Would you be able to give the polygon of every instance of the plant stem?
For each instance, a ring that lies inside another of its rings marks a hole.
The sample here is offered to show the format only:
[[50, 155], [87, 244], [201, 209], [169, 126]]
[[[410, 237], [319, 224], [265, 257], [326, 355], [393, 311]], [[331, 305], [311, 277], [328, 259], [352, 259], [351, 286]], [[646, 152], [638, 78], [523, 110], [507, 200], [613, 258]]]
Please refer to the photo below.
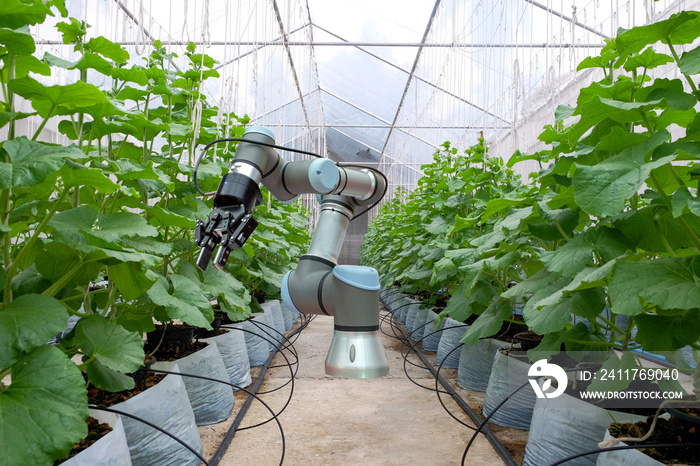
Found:
[[78, 311], [75, 311], [70, 308], [69, 307], [64, 305], [64, 308], [65, 306], [67, 312], [71, 315], [77, 316], [82, 318], [87, 317], [91, 314], [82, 313]]
[[79, 262], [57, 281], [54, 283], [41, 294], [47, 296], [55, 296], [82, 268], [84, 264], [82, 258]]
[[[667, 37], [666, 44], [669, 48], [678, 67], [681, 68], [680, 59], [671, 42], [669, 37], [668, 39]], [[698, 94], [698, 90], [696, 86], [691, 77], [682, 72], [682, 74], [686, 79], [690, 86], [693, 93], [697, 98]]]
[[115, 283], [110, 280], [109, 287], [109, 293], [107, 302], [105, 306], [105, 311], [106, 311], [110, 321], [114, 321], [115, 313], [108, 310], [114, 305], [116, 297], [116, 287]]
[[48, 121], [53, 115], [52, 115], [56, 107], [56, 105], [52, 105], [52, 106], [40, 125], [36, 131], [32, 138], [32, 141], [35, 141], [40, 134], [43, 129]]
[[[8, 75], [7, 83], [9, 84], [15, 77], [15, 67], [16, 55], [11, 53], [7, 71]], [[7, 96], [7, 111], [12, 112], [14, 111], [14, 96], [13, 92], [9, 90], [9, 86], [8, 84]], [[10, 140], [15, 138], [15, 120], [13, 119], [9, 122], [8, 137]]]
[[559, 223], [556, 219], [553, 219], [553, 223], [554, 223], [557, 229], [565, 240], [568, 242], [570, 239], [563, 229]]
[[84, 371], [90, 363], [96, 359], [96, 355], [92, 355], [94, 356], [89, 357], [86, 361], [78, 365], [77, 366], [79, 370]]
[[672, 175], [677, 182], [681, 187], [686, 187], [685, 183], [677, 171], [672, 163], [669, 163], [669, 168]]
[[614, 331], [621, 334], [622, 334], [626, 333], [618, 327], [610, 320], [601, 315], [596, 316], [604, 322]]
[[8, 278], [8, 282], [10, 282], [19, 265], [26, 254], [31, 248], [41, 234], [43, 233], [44, 229], [55, 213], [58, 207], [65, 199], [68, 193], [68, 189], [64, 189], [59, 196], [35, 230], [32, 235], [20, 251], [16, 258], [7, 266], [6, 271]]
[[[683, 217], [682, 216], [677, 219], [679, 224], [692, 241], [696, 249], [700, 252], [700, 240], [697, 236], [692, 230]], [[664, 191], [662, 190], [661, 185], [656, 177], [653, 172], [650, 174], [650, 178], [655, 188], [661, 197], [665, 204], [667, 208], [671, 211], [673, 210], [671, 201]]]
[[618, 344], [609, 342], [599, 341], [588, 341], [578, 340], [567, 338], [566, 337], [566, 341], [587, 346], [604, 347], [621, 347]]
[[[3, 190], [0, 196], [0, 208], [2, 208], [2, 221], [4, 226], [9, 226], [9, 219], [11, 208], [11, 188]], [[10, 235], [6, 234], [2, 238], [2, 249], [3, 263], [9, 265], [11, 261], [11, 251], [10, 253], [11, 242]], [[6, 306], [12, 300], [11, 277], [8, 277], [4, 292], [4, 297], [3, 301]]]

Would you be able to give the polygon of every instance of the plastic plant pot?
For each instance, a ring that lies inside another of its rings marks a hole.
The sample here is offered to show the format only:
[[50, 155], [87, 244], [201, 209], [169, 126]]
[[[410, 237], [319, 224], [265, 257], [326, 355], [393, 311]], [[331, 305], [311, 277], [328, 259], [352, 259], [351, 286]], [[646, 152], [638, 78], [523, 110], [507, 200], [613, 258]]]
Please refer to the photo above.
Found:
[[532, 387], [526, 386], [517, 392], [504, 404], [496, 411], [496, 407], [516, 388], [528, 379], [528, 371], [531, 365], [525, 362], [507, 355], [503, 350], [499, 350], [495, 355], [484, 402], [483, 415], [487, 416], [493, 412], [490, 421], [502, 426], [527, 430], [529, 429], [535, 403], [537, 399]]
[[406, 328], [409, 332], [412, 331], [413, 325], [420, 306], [421, 302], [409, 298], [409, 301], [411, 304], [405, 306], [406, 309], [404, 323]]
[[284, 318], [278, 302], [271, 301], [261, 304], [265, 314], [270, 315], [269, 321], [272, 328], [264, 327], [264, 331], [268, 333], [268, 338], [272, 340], [269, 344], [269, 350], [272, 351], [276, 348], [272, 341], [280, 341], [284, 336], [286, 332]]
[[266, 314], [256, 314], [250, 319], [236, 324], [231, 327], [236, 328], [241, 328], [245, 338], [250, 367], [256, 367], [264, 365], [269, 355], [270, 350], [268, 340], [273, 340], [266, 332], [271, 333], [269, 328], [264, 326], [270, 325], [269, 320], [270, 316]]
[[112, 427], [112, 431], [108, 433], [94, 443], [89, 447], [70, 459], [62, 463], [62, 466], [131, 466], [132, 464], [127, 441], [121, 417], [113, 413], [90, 409], [90, 415], [101, 423], [107, 423]]
[[[596, 464], [598, 466], [664, 466], [664, 464], [637, 450], [619, 450], [615, 451], [603, 452], [598, 454]], [[612, 438], [609, 432], [605, 429], [603, 441], [606, 441]], [[628, 445], [623, 442], [619, 442], [616, 446], [623, 446]]]
[[[171, 374], [167, 376], [156, 385], [133, 397], [112, 407], [113, 409], [134, 415], [162, 428], [183, 441], [201, 454], [202, 444], [183, 379], [180, 375]], [[124, 428], [133, 466], [151, 466], [155, 464], [174, 464], [186, 466], [197, 466], [201, 461], [186, 448], [175, 440], [159, 431], [134, 419], [122, 417]], [[175, 372], [179, 371], [176, 365], [170, 369]]]
[[285, 323], [285, 327], [286, 331], [290, 331], [299, 318], [301, 313], [297, 311], [293, 311], [286, 306], [282, 301], [277, 301], [279, 305], [283, 315]]
[[442, 365], [442, 369], [457, 369], [459, 364], [460, 350], [452, 350], [463, 343], [459, 342], [469, 328], [462, 323], [450, 318], [446, 318], [443, 329], [439, 333], [441, 335], [436, 358], [436, 365]]
[[[565, 393], [556, 398], [537, 399], [533, 411], [523, 465], [528, 466], [537, 466], [554, 462], [578, 453], [598, 449], [598, 443], [603, 441], [607, 429], [612, 422], [637, 422], [647, 419], [642, 416], [603, 409]], [[575, 464], [592, 466], [596, 464], [598, 454], [593, 454], [576, 459]]]
[[423, 337], [425, 330], [426, 326], [426, 321], [428, 310], [427, 308], [420, 309], [419, 307], [416, 312], [410, 330], [411, 331], [410, 338], [415, 341], [419, 341]]
[[480, 340], [476, 343], [472, 344], [466, 344], [461, 348], [457, 380], [458, 385], [463, 388], [481, 392], [485, 392], [487, 388], [494, 360], [495, 355], [499, 349], [511, 347], [511, 343], [489, 338]]
[[[424, 327], [423, 342], [422, 340], [423, 349], [427, 351], [437, 352], [442, 334], [442, 331], [435, 331], [435, 326], [434, 321], [438, 318], [438, 314], [431, 310], [429, 310], [426, 316], [426, 326]], [[438, 330], [444, 328], [445, 321], [444, 319], [440, 321], [440, 323]]]
[[[245, 339], [244, 332], [236, 329], [230, 329], [227, 333], [213, 337], [203, 341], [214, 341], [220, 353], [231, 383], [242, 388], [249, 386], [252, 382], [250, 371], [250, 364]], [[235, 391], [239, 389], [233, 388]]]
[[[234, 397], [230, 385], [189, 377], [183, 376], [184, 384], [198, 426], [214, 424], [227, 419], [234, 406]], [[209, 377], [217, 380], [228, 381], [229, 376], [215, 341], [210, 341], [208, 345], [195, 353], [180, 359], [175, 362], [157, 362], [153, 368], [170, 371], [176, 363], [180, 373]]]

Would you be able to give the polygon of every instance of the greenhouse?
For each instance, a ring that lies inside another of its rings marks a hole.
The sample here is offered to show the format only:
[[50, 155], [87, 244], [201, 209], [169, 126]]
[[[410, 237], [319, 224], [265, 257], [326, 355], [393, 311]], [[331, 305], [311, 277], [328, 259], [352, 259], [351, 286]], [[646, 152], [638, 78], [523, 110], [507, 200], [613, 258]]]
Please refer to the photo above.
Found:
[[0, 0], [0, 452], [0, 465], [128, 466], [197, 465], [631, 465], [700, 464], [700, 49], [700, 0], [239, 0]]

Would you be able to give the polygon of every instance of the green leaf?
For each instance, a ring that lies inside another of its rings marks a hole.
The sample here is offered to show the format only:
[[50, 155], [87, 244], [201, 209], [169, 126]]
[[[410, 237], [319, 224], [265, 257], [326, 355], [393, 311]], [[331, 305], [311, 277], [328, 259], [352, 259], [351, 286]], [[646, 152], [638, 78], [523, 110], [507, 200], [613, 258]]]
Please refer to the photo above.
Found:
[[90, 381], [96, 387], [107, 391], [116, 392], [133, 389], [135, 385], [135, 382], [133, 378], [123, 373], [112, 370], [105, 366], [98, 360], [93, 360], [87, 367], [87, 374]]
[[493, 301], [493, 302], [471, 325], [461, 340], [462, 343], [469, 344], [476, 343], [480, 338], [489, 337], [495, 335], [501, 328], [505, 319], [511, 317], [512, 311], [510, 302], [503, 300]]
[[600, 267], [587, 267], [580, 271], [566, 287], [561, 290], [564, 292], [568, 292], [606, 286], [608, 283], [608, 277], [616, 261], [617, 260], [613, 260]]
[[574, 174], [573, 181], [576, 202], [588, 214], [600, 217], [613, 216], [622, 212], [626, 205], [627, 200], [637, 193], [644, 184], [653, 169], [664, 165], [674, 159], [676, 155], [672, 155], [648, 162], [645, 161], [646, 155], [651, 151], [668, 140], [669, 133], [663, 130], [653, 134], [648, 140], [600, 163], [592, 166], [578, 165]]
[[440, 217], [436, 217], [433, 221], [425, 226], [425, 229], [429, 232], [435, 235], [444, 234], [451, 230], [451, 226], [444, 218]]
[[112, 60], [118, 64], [125, 63], [130, 57], [128, 52], [120, 45], [112, 42], [102, 36], [92, 38], [86, 43], [86, 48], [92, 51]]
[[535, 361], [545, 358], [548, 359], [552, 356], [561, 353], [562, 344], [565, 342], [566, 330], [560, 330], [562, 331], [546, 334], [544, 336], [538, 346], [532, 349], [527, 352], [529, 359]]
[[91, 357], [95, 357], [103, 365], [113, 370], [121, 372], [132, 372], [137, 370], [144, 362], [143, 342], [141, 334], [127, 331], [121, 326], [110, 321], [98, 314], [93, 314], [88, 317], [81, 319], [75, 327], [77, 342], [85, 354]]
[[577, 235], [567, 243], [553, 251], [545, 251], [540, 254], [540, 259], [550, 271], [572, 277], [576, 275], [591, 263], [594, 257], [594, 249], [606, 262], [624, 253], [628, 247], [627, 239], [616, 230], [605, 227], [590, 228], [585, 233]]
[[171, 274], [170, 278], [173, 288], [171, 293], [169, 282], [163, 277], [159, 278], [147, 293], [148, 297], [156, 304], [165, 307], [168, 316], [172, 319], [179, 319], [191, 325], [211, 329], [210, 323], [213, 319], [213, 314], [209, 300], [195, 284], [188, 278], [184, 276], [176, 274]]
[[128, 212], [117, 212], [112, 214], [99, 214], [97, 220], [97, 225], [98, 229], [90, 231], [89, 233], [106, 241], [117, 242], [126, 236], [134, 236], [136, 235], [148, 237], [158, 236], [158, 230], [147, 222], [143, 216], [139, 214]]
[[480, 215], [477, 213], [473, 213], [464, 218], [463, 218], [457, 213], [455, 217], [455, 222], [453, 227], [448, 233], [450, 235], [464, 229], [471, 228], [480, 221]]
[[84, 236], [79, 231], [90, 231], [97, 218], [98, 213], [96, 209], [87, 206], [83, 206], [60, 212], [54, 215], [49, 222], [49, 225], [55, 229], [55, 235], [66, 238], [70, 238], [78, 243]]
[[[523, 311], [523, 316], [528, 326], [534, 331], [539, 334], [545, 334], [555, 332], [564, 328], [571, 323], [571, 311], [568, 305], [570, 303], [562, 304], [569, 298], [562, 295], [561, 290], [568, 282], [568, 280], [557, 280], [557, 281], [535, 292], [528, 300]], [[543, 306], [542, 301], [548, 299], [552, 303], [539, 310], [539, 308]]]
[[655, 305], [662, 309], [697, 309], [700, 302], [700, 256], [688, 256], [690, 257], [632, 261], [618, 261], [610, 277], [609, 289], [612, 311], [618, 314], [633, 316], [643, 313], [643, 309], [641, 301]]
[[132, 262], [126, 262], [107, 266], [107, 271], [110, 281], [113, 281], [123, 298], [128, 301], [136, 299], [151, 288], [155, 280], [150, 278], [145, 274], [143, 269], [139, 264]]
[[618, 36], [616, 40], [617, 48], [622, 58], [639, 52], [645, 47], [660, 41], [673, 44], [685, 44], [692, 43], [696, 38], [700, 36], [700, 16], [698, 12], [690, 11], [683, 11], [665, 20], [656, 22], [649, 25], [635, 27], [624, 32]]
[[693, 196], [689, 191], [687, 187], [683, 186], [678, 189], [671, 197], [672, 205], [672, 214], [675, 219], [687, 212], [691, 212], [694, 215], [700, 217], [700, 200]]
[[87, 435], [87, 426], [85, 421], [88, 416], [87, 393], [83, 376], [74, 363], [55, 346], [42, 346], [22, 356], [12, 367], [12, 382], [8, 388], [0, 392], [0, 449], [3, 453], [3, 463], [10, 465], [52, 465], [53, 461], [66, 455], [74, 445]]
[[680, 68], [681, 72], [687, 75], [694, 75], [700, 73], [700, 46], [690, 51], [683, 53], [683, 54], [680, 60]]
[[35, 113], [15, 112], [0, 112], [0, 128], [12, 121], [16, 121], [22, 119], [35, 115]]
[[588, 328], [585, 323], [579, 322], [566, 333], [566, 337], [565, 346], [570, 355], [576, 352], [587, 353], [585, 359], [591, 360], [603, 360], [606, 356], [606, 352], [601, 350], [601, 346], [587, 344], [587, 342], [597, 343], [606, 341], [605, 335], [599, 330], [594, 331]]
[[665, 64], [673, 62], [673, 58], [665, 54], [657, 53], [651, 47], [647, 47], [641, 54], [628, 59], [624, 66], [625, 70], [632, 72], [637, 68], [642, 67], [648, 69], [652, 69]]
[[56, 24], [56, 29], [62, 33], [62, 39], [65, 44], [73, 44], [78, 43], [81, 38], [87, 33], [87, 25], [85, 22], [77, 20], [76, 18], [69, 18], [70, 23], [64, 22], [60, 22]]
[[66, 329], [69, 316], [61, 302], [51, 297], [31, 294], [26, 294], [18, 297], [0, 311], [0, 368], [8, 367], [17, 361], [23, 353], [27, 353], [36, 347], [44, 345], [57, 334]]
[[33, 37], [32, 37], [28, 26], [23, 26], [15, 30], [8, 28], [0, 27], [0, 43], [11, 53], [17, 55], [31, 55], [36, 49]]
[[541, 269], [541, 270], [502, 293], [501, 296], [506, 299], [521, 299], [528, 295], [536, 293], [542, 289], [547, 287], [554, 283], [557, 279], [557, 276], [545, 269]]
[[1, 5], [2, 13], [0, 16], [0, 27], [4, 27], [14, 29], [29, 25], [34, 25], [44, 22], [47, 15], [52, 15], [50, 8], [42, 2], [32, 2], [28, 3], [20, 0], [3, 0]]
[[679, 79], [668, 80], [670, 79], [656, 79], [652, 85], [642, 88], [636, 93], [635, 97], [642, 101], [649, 102], [665, 102], [666, 106], [670, 108], [685, 111], [693, 109], [697, 101], [694, 95], [684, 91], [683, 82]]
[[111, 76], [116, 79], [122, 81], [129, 82], [133, 82], [142, 86], [146, 86], [148, 83], [148, 79], [142, 67], [135, 66], [130, 68], [113, 68], [110, 72]]
[[101, 264], [94, 262], [84, 262], [84, 258], [82, 253], [65, 244], [54, 241], [45, 245], [43, 253], [38, 256], [35, 261], [38, 272], [53, 283], [62, 279], [68, 270], [79, 267], [78, 271], [74, 275], [64, 286], [66, 288], [83, 285], [97, 278], [103, 267]]
[[638, 330], [635, 340], [643, 346], [645, 351], [668, 351], [675, 350], [700, 341], [700, 310], [696, 308], [687, 311], [680, 314], [668, 315], [638, 314], [635, 318]]
[[490, 200], [487, 204], [486, 209], [481, 216], [481, 223], [484, 223], [487, 219], [496, 214], [510, 207], [521, 207], [526, 205], [531, 201], [527, 198], [521, 199], [517, 199], [499, 198]]
[[[639, 210], [626, 212], [619, 216], [614, 222], [615, 226], [629, 239], [630, 244], [646, 251], [655, 252], [668, 252], [664, 245], [663, 240], [674, 250], [683, 247], [692, 247], [693, 244], [687, 234], [672, 215], [672, 212], [666, 211], [660, 212], [656, 206], [650, 206]], [[686, 219], [691, 225], [696, 218], [691, 216]]]
[[[8, 85], [11, 91], [28, 100], [32, 101], [32, 105], [44, 117], [54, 114], [56, 107], [61, 106], [69, 110], [81, 109], [101, 104], [111, 104], [102, 91], [94, 85], [79, 81], [66, 85], [45, 86], [29, 76], [11, 81]], [[37, 105], [44, 101], [48, 105]]]
[[167, 210], [158, 205], [145, 208], [152, 216], [151, 223], [162, 227], [169, 226], [181, 228], [192, 229], [194, 228], [195, 221], [189, 218], [176, 214], [169, 210]]
[[526, 154], [521, 153], [518, 149], [513, 154], [508, 160], [506, 166], [511, 169], [515, 164], [525, 161], [530, 160], [540, 160], [540, 153]]
[[87, 185], [94, 189], [101, 194], [111, 194], [115, 192], [119, 189], [119, 185], [114, 182], [103, 174], [102, 170], [87, 168], [80, 166], [70, 166], [64, 165], [61, 169], [61, 175], [67, 188]]
[[10, 158], [5, 162], [0, 162], [0, 189], [6, 189], [12, 187], [29, 188], [41, 183], [52, 173], [56, 171], [65, 163], [66, 159], [83, 157], [84, 153], [74, 146], [57, 146], [31, 141], [24, 137], [5, 141], [2, 147]]
[[122, 242], [128, 247], [141, 251], [160, 256], [166, 256], [172, 252], [174, 244], [169, 242], [163, 242], [155, 238], [135, 236], [134, 237], [122, 239]]

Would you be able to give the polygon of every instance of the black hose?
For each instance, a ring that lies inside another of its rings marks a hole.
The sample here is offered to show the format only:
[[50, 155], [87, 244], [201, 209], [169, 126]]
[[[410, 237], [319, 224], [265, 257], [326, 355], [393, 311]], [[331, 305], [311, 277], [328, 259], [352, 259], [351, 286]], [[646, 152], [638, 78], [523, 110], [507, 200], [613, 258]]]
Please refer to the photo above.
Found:
[[210, 463], [206, 461], [206, 459], [185, 442], [169, 432], [158, 426], [146, 420], [132, 414], [111, 408], [105, 407], [103, 406], [89, 405], [89, 408], [121, 415], [135, 420], [147, 425], [152, 428], [155, 429], [168, 436], [182, 445], [195, 455], [202, 462], [207, 466], [210, 466]]
[[[416, 346], [417, 342], [410, 347], [421, 360], [426, 368], [431, 371], [436, 378], [436, 386], [438, 381], [444, 387], [446, 391], [470, 418], [475, 424], [479, 424], [470, 442], [470, 446], [476, 436], [480, 432], [484, 434], [504, 462], [509, 466], [517, 466], [517, 464], [498, 438], [494, 435], [482, 420], [456, 392], [451, 386], [430, 363]], [[404, 340], [404, 344], [408, 337], [403, 330], [397, 324], [396, 328], [401, 332], [403, 338], [397, 337], [398, 338]], [[444, 404], [441, 402], [445, 410], [454, 418], [456, 417], [451, 414]], [[472, 429], [474, 427], [467, 426]], [[442, 328], [437, 331], [442, 331]], [[462, 465], [464, 460], [463, 455]]]
[[[241, 407], [230, 427], [210, 461], [210, 466], [217, 466], [220, 462], [234, 438], [240, 424], [241, 423], [254, 399], [250, 394]], [[266, 373], [272, 361], [281, 348], [280, 343], [275, 343], [275, 351], [270, 353], [257, 378], [250, 392], [256, 394], [262, 384]], [[304, 321], [298, 328], [294, 330], [287, 336], [290, 337], [299, 333], [312, 321], [315, 316], [310, 317], [305, 314], [301, 314]], [[265, 338], [253, 332], [248, 332], [265, 339]], [[237, 327], [232, 327], [243, 331], [248, 331]], [[250, 428], [253, 426], [249, 426], [245, 428]]]
[[[145, 369], [151, 372], [172, 375], [176, 375], [221, 383], [242, 391], [253, 397], [258, 401], [271, 413], [279, 428], [282, 440], [282, 454], [280, 462], [280, 466], [283, 464], [286, 449], [284, 432], [281, 424], [278, 418], [279, 414], [284, 410], [284, 407], [280, 413], [275, 414], [273, 410], [261, 399], [256, 395], [251, 392], [228, 381], [224, 381], [200, 375], [153, 369]], [[237, 430], [243, 430], [242, 428]]]
[[193, 172], [193, 177], [194, 185], [197, 191], [204, 196], [208, 195], [200, 190], [198, 185], [197, 178], [198, 169], [208, 149], [213, 145], [222, 142], [246, 142], [276, 149], [308, 155], [318, 158], [323, 158], [321, 155], [311, 152], [298, 149], [295, 149], [268, 143], [241, 138], [220, 138], [209, 143], [203, 148], [201, 153], [197, 160], [196, 160]]
[[[286, 408], [290, 402], [294, 389], [294, 381], [296, 372], [292, 369], [292, 365], [287, 357], [281, 350], [281, 346], [276, 342], [271, 341], [264, 337], [249, 330], [238, 327], [224, 327], [226, 328], [239, 330], [256, 336], [274, 345], [277, 350], [273, 354], [279, 353], [287, 362], [287, 366], [290, 370], [290, 380], [279, 387], [269, 391], [256, 393], [259, 395], [270, 393], [278, 390], [291, 383], [292, 385], [290, 395], [286, 403], [277, 415], [281, 414]], [[272, 420], [273, 419], [269, 419], [253, 426], [246, 426], [248, 427], [237, 429], [240, 430], [245, 430], [263, 425]]]

